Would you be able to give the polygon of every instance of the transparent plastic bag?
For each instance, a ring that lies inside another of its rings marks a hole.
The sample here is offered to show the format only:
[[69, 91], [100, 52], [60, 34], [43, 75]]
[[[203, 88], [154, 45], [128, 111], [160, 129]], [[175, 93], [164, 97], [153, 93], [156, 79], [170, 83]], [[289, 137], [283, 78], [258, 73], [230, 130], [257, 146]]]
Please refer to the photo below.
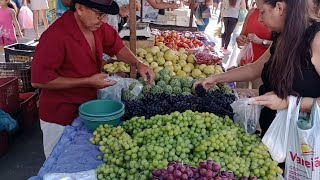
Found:
[[236, 123], [240, 123], [240, 125], [244, 128], [246, 132], [251, 134], [256, 132], [256, 130], [259, 125], [259, 121], [261, 109], [261, 106], [257, 105], [250, 105], [251, 99], [249, 98], [242, 98], [244, 99], [239, 99], [232, 103], [231, 106], [233, 108], [234, 116], [234, 122]]
[[240, 54], [239, 52], [237, 63], [238, 61], [242, 67], [243, 66], [245, 65], [253, 62], [254, 55], [253, 52], [252, 42], [248, 43], [240, 50]]
[[141, 92], [143, 88], [143, 86], [138, 80], [130, 78], [123, 78], [119, 76], [115, 75], [111, 76], [110, 76], [106, 79], [108, 80], [117, 82], [115, 85], [98, 90], [98, 99], [107, 99], [116, 101], [121, 102], [121, 99], [123, 91], [127, 91], [132, 83], [138, 83], [130, 92], [135, 96], [137, 97]]
[[33, 27], [33, 14], [31, 10], [26, 6], [22, 6], [19, 13], [18, 18], [20, 26], [21, 24], [21, 29], [32, 29]]

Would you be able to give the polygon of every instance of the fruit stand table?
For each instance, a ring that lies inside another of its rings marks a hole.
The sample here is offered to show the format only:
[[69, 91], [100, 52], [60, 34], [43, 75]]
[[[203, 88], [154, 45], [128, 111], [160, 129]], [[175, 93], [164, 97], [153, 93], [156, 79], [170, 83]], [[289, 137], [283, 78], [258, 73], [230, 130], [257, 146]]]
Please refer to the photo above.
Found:
[[101, 154], [97, 146], [90, 143], [89, 139], [92, 135], [85, 126], [83, 121], [78, 117], [71, 125], [66, 127], [62, 137], [58, 143], [55, 147], [52, 153], [43, 165], [36, 176], [29, 178], [31, 180], [38, 180], [42, 179], [45, 174], [50, 173], [72, 173], [96, 169], [97, 166], [104, 162], [97, 160], [97, 156]]

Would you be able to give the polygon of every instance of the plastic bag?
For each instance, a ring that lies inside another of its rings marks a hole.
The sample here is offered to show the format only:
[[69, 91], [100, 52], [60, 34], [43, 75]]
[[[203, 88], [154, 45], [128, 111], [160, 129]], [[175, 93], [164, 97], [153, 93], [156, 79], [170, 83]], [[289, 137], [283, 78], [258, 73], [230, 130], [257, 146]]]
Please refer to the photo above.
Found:
[[253, 62], [254, 55], [253, 52], [252, 42], [248, 43], [240, 50], [240, 53], [239, 53], [237, 62], [239, 62], [241, 66], [248, 64], [252, 62]]
[[303, 180], [320, 180], [320, 140], [319, 142], [320, 136], [320, 110], [319, 105], [315, 99], [312, 110], [306, 123], [302, 123], [304, 120], [299, 120], [301, 115], [299, 112], [300, 104], [297, 107], [291, 118], [289, 128], [287, 148], [286, 155], [286, 165], [285, 180], [297, 180], [295, 179]]
[[121, 102], [122, 92], [128, 90], [129, 86], [133, 83], [136, 82], [141, 84], [140, 86], [135, 86], [131, 91], [131, 92], [134, 96], [138, 96], [141, 93], [143, 86], [139, 81], [135, 79], [129, 78], [123, 78], [119, 76], [115, 75], [107, 78], [107, 80], [114, 81], [118, 82], [115, 85], [98, 90], [98, 95], [97, 93], [98, 99], [107, 99], [116, 101]]
[[19, 23], [21, 27], [21, 29], [33, 29], [33, 14], [31, 10], [26, 6], [22, 6], [19, 13], [18, 18]]
[[12, 119], [12, 117], [8, 114], [1, 110], [0, 111], [0, 132], [6, 131], [7, 132], [12, 132], [16, 130], [17, 126], [17, 124], [16, 120]]
[[244, 99], [239, 99], [232, 103], [231, 106], [233, 108], [234, 116], [234, 122], [236, 123], [240, 123], [240, 125], [244, 128], [247, 133], [255, 133], [257, 128], [259, 125], [259, 121], [261, 109], [261, 106], [255, 105], [251, 105], [249, 104], [251, 100], [250, 98], [242, 98]]
[[44, 175], [43, 180], [96, 180], [97, 178], [96, 170], [95, 169], [93, 170], [86, 171], [74, 173], [48, 173]]
[[262, 139], [262, 141], [268, 148], [270, 154], [273, 159], [274, 160], [280, 163], [284, 162], [286, 157], [286, 153], [289, 129], [290, 119], [292, 115], [296, 110], [297, 106], [296, 105], [297, 98], [295, 97], [290, 97], [288, 109], [284, 110], [279, 110], [277, 113], [275, 118], [270, 126]]

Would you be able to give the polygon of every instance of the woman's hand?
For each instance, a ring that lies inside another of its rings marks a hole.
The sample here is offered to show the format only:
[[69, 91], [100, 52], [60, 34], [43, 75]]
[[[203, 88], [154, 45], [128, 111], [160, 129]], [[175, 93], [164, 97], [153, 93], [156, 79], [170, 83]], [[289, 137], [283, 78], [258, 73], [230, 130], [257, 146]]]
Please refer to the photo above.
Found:
[[201, 79], [197, 81], [193, 84], [193, 89], [195, 89], [198, 85], [202, 85], [207, 91], [218, 83], [219, 83], [217, 77], [218, 76], [213, 76], [203, 79]]
[[249, 33], [248, 35], [248, 39], [249, 41], [254, 43], [257, 44], [262, 44], [263, 40], [264, 39], [259, 38], [256, 34], [252, 33]]
[[264, 95], [252, 98], [252, 102], [249, 104], [265, 106], [273, 110], [280, 110], [287, 109], [288, 107], [288, 99], [282, 99], [277, 96], [274, 92], [269, 92], [265, 94]]
[[244, 35], [239, 35], [236, 39], [236, 41], [238, 45], [239, 48], [242, 49], [240, 47], [244, 46], [247, 42], [247, 37]]

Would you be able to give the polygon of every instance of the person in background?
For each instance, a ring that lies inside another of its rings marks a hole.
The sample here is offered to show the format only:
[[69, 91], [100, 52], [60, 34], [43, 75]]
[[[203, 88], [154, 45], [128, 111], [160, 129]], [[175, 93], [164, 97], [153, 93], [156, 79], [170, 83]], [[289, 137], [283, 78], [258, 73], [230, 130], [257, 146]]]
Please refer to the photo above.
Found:
[[[165, 14], [165, 9], [176, 9], [180, 6], [178, 4], [169, 2], [164, 2], [161, 0], [141, 0], [142, 2], [142, 20], [155, 21], [157, 18], [158, 14], [163, 15]], [[141, 11], [138, 11], [136, 15], [141, 16]]]
[[58, 18], [62, 16], [62, 14], [68, 10], [69, 10], [70, 4], [71, 4], [71, 0], [57, 0], [57, 4], [56, 17]]
[[107, 19], [107, 14], [115, 15], [119, 13], [119, 8], [116, 2], [109, 0], [74, 0], [70, 8], [45, 31], [41, 37], [35, 51], [34, 58], [32, 62], [31, 79], [33, 87], [41, 89], [39, 104], [40, 125], [43, 133], [43, 138], [44, 152], [47, 159], [55, 145], [59, 140], [63, 133], [65, 126], [71, 125], [73, 121], [78, 115], [78, 109], [80, 105], [86, 102], [97, 98], [97, 90], [103, 88], [114, 85], [116, 82], [106, 80], [107, 74], [101, 73], [102, 65], [102, 56], [103, 52], [111, 56], [117, 56], [118, 59], [136, 67], [139, 74], [149, 83], [154, 83], [154, 74], [152, 69], [141, 62], [138, 59], [123, 43], [117, 32], [111, 26], [106, 23]]
[[10, 0], [0, 0], [0, 46], [4, 46], [13, 44], [17, 42], [16, 32], [17, 31], [19, 36], [22, 37], [23, 37], [18, 20], [17, 19], [17, 13], [15, 9], [14, 9], [10, 7], [15, 7], [11, 4]]
[[[211, 16], [210, 7], [212, 3], [212, 0], [196, 0], [194, 5], [194, 9], [196, 18], [196, 22], [198, 30], [202, 32], [204, 32], [209, 23], [209, 20]], [[199, 8], [200, 8], [200, 14], [198, 14], [202, 17], [197, 17], [198, 15], [196, 14], [198, 9]], [[189, 1], [189, 5], [191, 4], [191, 0]], [[202, 7], [199, 7], [200, 5]]]
[[[253, 53], [253, 62], [257, 61], [267, 50], [272, 43], [272, 34], [271, 30], [262, 23], [259, 20], [259, 9], [255, 8], [252, 8], [248, 13], [244, 22], [242, 30], [240, 34], [236, 39], [237, 44], [239, 48], [244, 47], [247, 43], [251, 42], [252, 43]], [[261, 78], [258, 79], [253, 81], [237, 83], [237, 87], [240, 88], [247, 88], [258, 89], [262, 83]], [[240, 65], [246, 65], [241, 63], [240, 61]]]
[[222, 38], [221, 48], [222, 52], [226, 55], [230, 55], [232, 53], [231, 52], [228, 48], [231, 38], [231, 36], [237, 24], [240, 10], [241, 6], [245, 6], [245, 0], [223, 0], [222, 3], [221, 11], [222, 23], [223, 21], [225, 31], [224, 32], [222, 35], [221, 40]]
[[288, 108], [288, 97], [291, 95], [302, 97], [300, 111], [303, 112], [310, 112], [315, 99], [320, 104], [320, 15], [320, 0], [255, 0], [259, 11], [259, 19], [262, 23], [273, 31], [277, 32], [272, 44], [269, 48], [256, 62], [228, 71], [224, 73], [206, 78], [206, 79], [197, 81], [194, 85], [195, 88], [199, 83], [207, 90], [218, 83], [225, 82], [237, 82], [253, 80], [261, 77], [263, 81], [263, 85], [259, 88], [259, 96], [254, 98], [251, 104], [263, 106], [260, 116], [261, 136], [265, 134], [275, 117], [277, 110], [283, 110]]
[[222, 0], [213, 0], [213, 5], [211, 6], [213, 6], [212, 10], [212, 14], [215, 13], [213, 14], [217, 14], [217, 11], [219, 7], [219, 5], [221, 1]]
[[[46, 13], [46, 10], [49, 9], [47, 0], [24, 0], [27, 1], [30, 3], [30, 9], [32, 10], [33, 14], [33, 21], [34, 29], [36, 36], [36, 37], [34, 38], [39, 39], [40, 35], [39, 30], [39, 14], [44, 26], [44, 30], [46, 30], [47, 29], [49, 25], [48, 26], [48, 21]], [[26, 5], [26, 2], [25, 3]]]

